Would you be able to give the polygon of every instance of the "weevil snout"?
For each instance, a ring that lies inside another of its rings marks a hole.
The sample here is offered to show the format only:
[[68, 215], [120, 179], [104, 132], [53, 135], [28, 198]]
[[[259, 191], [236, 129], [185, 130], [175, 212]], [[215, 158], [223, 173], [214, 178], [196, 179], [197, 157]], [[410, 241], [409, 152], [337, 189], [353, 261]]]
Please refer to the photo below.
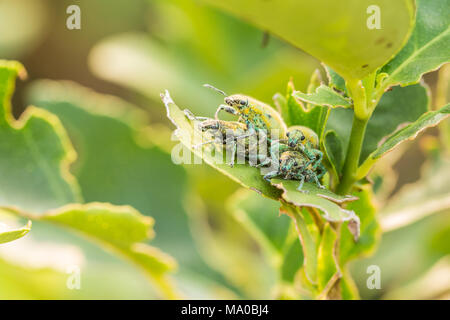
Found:
[[218, 130], [220, 126], [218, 121], [214, 120], [209, 120], [202, 122], [199, 126], [199, 128], [203, 131], [205, 131], [211, 129]]
[[235, 104], [234, 101], [234, 99], [230, 97], [225, 97], [225, 98], [224, 100], [227, 105], [232, 106]]

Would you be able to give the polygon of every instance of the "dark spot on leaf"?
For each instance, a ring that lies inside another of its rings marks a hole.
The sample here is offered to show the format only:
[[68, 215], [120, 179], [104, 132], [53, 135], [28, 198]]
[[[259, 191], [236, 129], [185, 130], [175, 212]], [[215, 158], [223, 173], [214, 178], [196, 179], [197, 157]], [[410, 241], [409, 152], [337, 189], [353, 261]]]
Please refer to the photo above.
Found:
[[394, 43], [390, 42], [388, 43], [387, 43], [386, 47], [389, 48], [391, 48], [393, 44]]
[[377, 45], [382, 44], [382, 43], [386, 41], [387, 40], [383, 37], [379, 38], [375, 41], [376, 46]]
[[370, 65], [366, 64], [365, 64], [361, 67], [364, 68], [366, 68]]

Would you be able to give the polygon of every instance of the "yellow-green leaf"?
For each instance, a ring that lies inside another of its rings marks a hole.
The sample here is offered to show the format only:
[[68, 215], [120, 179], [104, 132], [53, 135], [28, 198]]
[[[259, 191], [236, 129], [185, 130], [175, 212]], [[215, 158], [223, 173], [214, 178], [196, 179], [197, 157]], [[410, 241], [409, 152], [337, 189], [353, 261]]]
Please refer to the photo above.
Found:
[[10, 242], [18, 239], [26, 235], [31, 229], [31, 225], [32, 225], [31, 221], [29, 221], [26, 226], [17, 229], [9, 228], [7, 225], [0, 222], [0, 244]]
[[103, 203], [90, 203], [88, 204], [71, 204], [46, 213], [42, 215], [30, 215], [17, 211], [21, 215], [33, 219], [50, 222], [70, 229], [100, 244], [106, 249], [126, 258], [138, 265], [166, 298], [176, 298], [178, 295], [166, 273], [175, 269], [176, 263], [172, 257], [153, 247], [143, 242], [149, 240], [154, 236], [153, 229], [154, 222], [152, 218], [143, 215], [130, 206], [115, 206]]
[[358, 170], [357, 175], [359, 178], [363, 178], [378, 158], [382, 157], [386, 153], [390, 151], [398, 145], [406, 140], [414, 139], [419, 133], [428, 128], [436, 125], [440, 122], [448, 117], [450, 113], [450, 104], [449, 104], [436, 111], [431, 111], [424, 114], [418, 119], [399, 130], [395, 132], [381, 143], [376, 150], [371, 153]]
[[327, 223], [324, 228], [322, 233], [322, 237], [319, 245], [318, 252], [318, 287], [319, 291], [324, 290], [327, 285], [332, 278], [339, 270], [337, 261], [337, 257], [335, 255], [335, 246], [337, 238], [337, 234], [330, 225], [331, 224]]
[[323, 84], [317, 88], [314, 93], [306, 94], [299, 91], [294, 92], [293, 95], [297, 98], [307, 103], [315, 105], [331, 107], [350, 107], [352, 104], [349, 98], [343, 96], [331, 88]]
[[[353, 0], [343, 1], [321, 0], [310, 1], [306, 0], [229, 0], [225, 1], [217, 0], [202, 0], [254, 24], [262, 29], [270, 32], [293, 44], [326, 63], [345, 78], [362, 79], [366, 76], [385, 64], [404, 44], [413, 26], [414, 4], [413, 0]], [[371, 23], [379, 10], [380, 29], [374, 28]]]
[[0, 206], [14, 206], [34, 212], [42, 212], [72, 202], [80, 201], [78, 186], [73, 176], [69, 173], [68, 166], [77, 157], [63, 127], [55, 116], [43, 110], [32, 107], [27, 108], [18, 121], [12, 118], [10, 101], [14, 88], [17, 75], [24, 77], [27, 73], [19, 62], [0, 60], [0, 194]]
[[350, 228], [352, 233], [355, 238], [358, 238], [359, 234], [359, 218], [354, 211], [341, 208], [338, 204], [354, 201], [358, 198], [357, 197], [351, 196], [343, 196], [337, 195], [330, 191], [325, 189], [320, 189], [311, 183], [305, 183], [303, 187], [304, 193], [297, 190], [299, 183], [298, 181], [278, 179], [272, 179], [272, 184], [283, 190], [282, 198], [289, 203], [297, 207], [307, 207], [316, 209], [320, 211], [322, 217], [326, 220], [332, 222], [342, 222], [347, 221], [351, 222]]
[[370, 255], [375, 249], [378, 243], [381, 233], [381, 229], [376, 217], [376, 208], [373, 202], [373, 194], [369, 185], [363, 185], [360, 190], [354, 192], [354, 195], [360, 199], [349, 204], [346, 209], [353, 210], [358, 214], [361, 223], [360, 230], [360, 237], [356, 242], [348, 228], [342, 228], [340, 239], [340, 247], [339, 251], [340, 255], [339, 262], [343, 265], [350, 260], [362, 256]]

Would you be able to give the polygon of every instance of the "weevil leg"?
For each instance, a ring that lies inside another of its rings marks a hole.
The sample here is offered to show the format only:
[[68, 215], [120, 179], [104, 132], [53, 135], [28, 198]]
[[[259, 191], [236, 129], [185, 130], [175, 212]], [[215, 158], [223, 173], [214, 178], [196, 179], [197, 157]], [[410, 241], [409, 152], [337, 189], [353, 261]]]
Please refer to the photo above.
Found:
[[251, 132], [238, 136], [235, 137], [236, 140], [246, 138], [257, 134], [256, 133], [254, 130], [247, 130]]
[[311, 175], [318, 188], [322, 189], [326, 189], [325, 188], [320, 182], [316, 174], [315, 173], [311, 174]]
[[260, 158], [258, 156], [258, 159], [260, 163], [255, 166], [258, 168], [268, 166], [272, 163], [272, 160], [266, 156], [264, 156]]
[[215, 119], [218, 120], [220, 120], [219, 119], [218, 115], [221, 110], [225, 110], [224, 111], [234, 115], [238, 115], [238, 113], [234, 108], [224, 104], [220, 104], [218, 108], [215, 113]]
[[312, 167], [313, 170], [317, 169], [321, 163], [321, 162], [323, 158], [323, 153], [319, 150], [315, 149], [313, 152], [314, 156], [314, 163]]
[[274, 171], [270, 172], [263, 176], [265, 177], [263, 177], [266, 181], [270, 182], [271, 179], [275, 177], [279, 176], [279, 172], [277, 171]]
[[217, 143], [216, 142], [215, 138], [214, 140], [212, 140], [202, 143], [191, 146], [195, 149], [200, 148], [202, 146], [213, 143]]
[[204, 121], [210, 119], [206, 117], [198, 117], [193, 114], [189, 109], [184, 109], [183, 111], [185, 115], [188, 119], [192, 121], [196, 120], [199, 121]]
[[323, 164], [320, 163], [318, 166], [317, 171], [316, 169], [317, 174], [317, 178], [320, 179], [325, 175], [326, 171], [326, 169]]
[[305, 181], [305, 176], [303, 175], [301, 175], [300, 180], [299, 186], [297, 187], [297, 191], [304, 193], [309, 193], [307, 192], [309, 191], [305, 190], [302, 189]]
[[231, 150], [231, 157], [230, 164], [229, 162], [230, 167], [234, 167], [235, 160], [237, 148], [237, 145], [235, 141], [231, 141], [233, 142], [230, 142]]

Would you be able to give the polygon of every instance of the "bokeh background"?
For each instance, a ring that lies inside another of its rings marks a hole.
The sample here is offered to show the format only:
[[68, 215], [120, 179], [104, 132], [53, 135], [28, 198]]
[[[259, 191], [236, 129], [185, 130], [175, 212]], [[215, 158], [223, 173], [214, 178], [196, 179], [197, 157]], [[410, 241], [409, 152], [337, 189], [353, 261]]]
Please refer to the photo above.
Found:
[[[144, 214], [155, 217], [156, 239], [151, 243], [177, 259], [179, 266], [174, 278], [187, 298], [272, 298], [277, 275], [258, 243], [240, 221], [239, 206], [252, 210], [277, 213], [277, 203], [242, 189], [229, 179], [205, 165], [177, 166], [171, 162], [171, 127], [158, 94], [167, 88], [180, 106], [189, 108], [196, 114], [211, 116], [223, 98], [201, 86], [210, 83], [230, 93], [242, 92], [269, 103], [274, 93], [284, 92], [288, 80], [292, 77], [297, 88], [304, 91], [314, 70], [321, 67], [319, 61], [273, 37], [266, 38], [263, 31], [193, 0], [0, 0], [0, 59], [18, 59], [28, 70], [28, 81], [18, 81], [13, 99], [13, 113], [17, 118], [30, 103], [45, 108], [59, 116], [70, 136], [79, 158], [70, 168], [79, 181], [85, 202], [98, 201], [132, 205]], [[50, 225], [36, 222], [30, 234], [25, 238], [0, 247], [0, 299], [35, 298], [42, 299], [155, 299], [155, 292], [138, 269], [79, 237]], [[408, 226], [384, 234], [375, 256], [352, 263], [352, 272], [363, 298], [449, 298], [450, 211], [443, 209], [441, 213], [431, 215]], [[388, 202], [433, 185], [433, 179], [420, 179], [433, 153], [438, 131], [432, 130], [383, 160], [372, 175], [377, 185], [377, 203], [381, 213]], [[66, 286], [66, 266], [75, 264], [82, 267], [82, 290], [69, 290]], [[81, 7], [81, 30], [68, 30], [66, 9], [71, 3]], [[369, 290], [366, 285], [368, 265], [381, 266], [381, 290]], [[424, 77], [434, 94], [437, 89], [438, 71]], [[441, 176], [449, 171], [448, 166], [434, 173]]]

